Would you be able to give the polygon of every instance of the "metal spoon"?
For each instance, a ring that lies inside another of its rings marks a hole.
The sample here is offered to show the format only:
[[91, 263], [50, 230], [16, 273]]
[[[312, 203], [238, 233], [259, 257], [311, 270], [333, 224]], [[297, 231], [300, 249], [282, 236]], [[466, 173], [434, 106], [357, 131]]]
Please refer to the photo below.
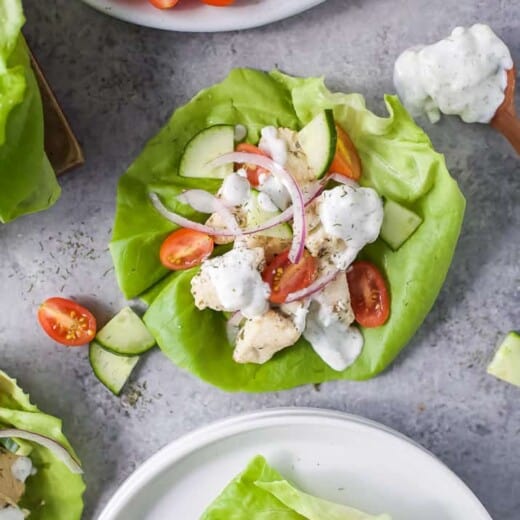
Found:
[[516, 71], [514, 67], [507, 71], [507, 83], [504, 100], [497, 110], [493, 118], [490, 123], [492, 127], [501, 133], [512, 145], [518, 154], [520, 154], [520, 119], [517, 117], [514, 103], [515, 95]]

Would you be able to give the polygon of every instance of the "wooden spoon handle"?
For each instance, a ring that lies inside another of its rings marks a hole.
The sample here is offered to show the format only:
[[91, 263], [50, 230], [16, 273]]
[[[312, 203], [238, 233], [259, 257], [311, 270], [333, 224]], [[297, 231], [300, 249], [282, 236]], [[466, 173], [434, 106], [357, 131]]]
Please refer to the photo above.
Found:
[[504, 100], [496, 112], [490, 124], [494, 128], [502, 134], [512, 145], [518, 154], [520, 154], [520, 121], [516, 115], [515, 104], [515, 96], [516, 70], [514, 66], [507, 71], [507, 79]]
[[512, 145], [518, 154], [520, 154], [520, 119], [511, 111], [498, 111], [491, 122], [491, 126], [501, 133]]

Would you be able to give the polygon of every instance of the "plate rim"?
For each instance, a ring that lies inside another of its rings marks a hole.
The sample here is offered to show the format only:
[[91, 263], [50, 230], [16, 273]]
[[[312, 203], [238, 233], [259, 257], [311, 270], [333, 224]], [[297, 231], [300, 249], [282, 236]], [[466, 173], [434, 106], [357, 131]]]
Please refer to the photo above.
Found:
[[166, 31], [177, 32], [208, 33], [251, 29], [274, 23], [293, 16], [303, 12], [325, 2], [327, 0], [300, 0], [281, 10], [280, 14], [262, 17], [253, 17], [245, 18], [243, 23], [236, 25], [230, 21], [225, 23], [217, 24], [213, 22], [206, 24], [194, 24], [193, 26], [189, 23], [176, 23], [173, 17], [173, 24], [169, 17], [165, 17], [165, 21], [160, 23], [155, 23], [147, 19], [143, 20], [139, 20], [138, 12], [131, 9], [127, 10], [114, 8], [109, 9], [105, 2], [108, 0], [82, 0], [85, 4], [106, 15], [132, 24]]
[[429, 457], [433, 463], [440, 465], [451, 476], [461, 489], [481, 512], [482, 519], [493, 520], [490, 514], [473, 491], [458, 475], [433, 453], [409, 437], [381, 423], [358, 415], [335, 410], [311, 407], [276, 407], [253, 412], [248, 412], [218, 420], [200, 427], [168, 443], [140, 464], [122, 483], [106, 504], [97, 520], [114, 520], [128, 502], [138, 491], [163, 471], [197, 450], [234, 434], [252, 430], [258, 427], [258, 422], [264, 422], [274, 424], [281, 420], [312, 419], [319, 422], [323, 421], [344, 422], [367, 427], [372, 430], [382, 432], [395, 438], [418, 450]]

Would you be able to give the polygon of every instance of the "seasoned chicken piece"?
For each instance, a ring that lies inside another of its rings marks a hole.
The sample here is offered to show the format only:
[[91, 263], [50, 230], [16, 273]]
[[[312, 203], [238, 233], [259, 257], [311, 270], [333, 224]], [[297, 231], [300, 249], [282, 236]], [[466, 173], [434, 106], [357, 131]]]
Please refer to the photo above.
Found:
[[329, 322], [332, 315], [347, 326], [351, 324], [355, 319], [353, 311], [351, 306], [349, 289], [346, 274], [341, 271], [323, 290], [316, 294], [313, 298], [320, 306], [320, 313], [322, 320], [325, 324]]
[[234, 360], [238, 363], [251, 363], [262, 364], [268, 361], [276, 353], [292, 345], [298, 340], [301, 335], [302, 331], [298, 329], [291, 318], [277, 310], [271, 309], [262, 315], [255, 318], [246, 320], [238, 334], [236, 345], [233, 355]]
[[208, 308], [219, 311], [224, 310], [224, 307], [220, 301], [214, 285], [211, 280], [207, 270], [201, 269], [197, 275], [191, 279], [191, 292], [194, 298], [196, 307], [201, 310]]
[[[214, 213], [206, 220], [205, 224], [217, 228], [227, 228], [222, 218], [219, 213]], [[237, 223], [240, 227], [246, 227], [246, 215], [244, 211], [240, 206], [231, 210], [236, 219]], [[215, 243], [220, 245], [224, 244], [228, 244], [233, 242], [235, 238], [232, 236], [214, 236], [213, 238]]]
[[316, 177], [312, 169], [308, 163], [307, 157], [300, 144], [298, 141], [298, 134], [297, 132], [287, 128], [278, 128], [278, 137], [287, 143], [287, 160], [285, 166], [286, 170], [294, 177], [301, 187], [307, 183], [316, 181]]
[[292, 240], [275, 237], [264, 236], [257, 234], [245, 235], [236, 239], [235, 243], [235, 247], [245, 247], [249, 249], [259, 247], [263, 249], [266, 263], [269, 263], [274, 257], [276, 255], [284, 251], [290, 247]]
[[25, 491], [25, 486], [24, 482], [15, 478], [12, 468], [20, 458], [16, 455], [1, 449], [0, 450], [0, 509], [4, 508], [7, 505], [15, 505], [19, 502]]
[[263, 281], [260, 274], [265, 264], [263, 248], [247, 249], [242, 247], [235, 248], [225, 254], [204, 261], [198, 274], [191, 280], [191, 291], [198, 309], [209, 308], [220, 311], [241, 311], [244, 316], [251, 318], [261, 315], [268, 309], [268, 300], [270, 293], [270, 286]]

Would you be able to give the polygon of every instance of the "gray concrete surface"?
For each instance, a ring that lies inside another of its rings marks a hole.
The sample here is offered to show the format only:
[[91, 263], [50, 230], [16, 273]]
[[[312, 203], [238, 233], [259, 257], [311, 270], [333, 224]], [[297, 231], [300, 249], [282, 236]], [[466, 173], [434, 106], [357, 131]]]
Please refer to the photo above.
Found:
[[131, 385], [133, 397], [114, 398], [98, 383], [90, 370], [85, 349], [67, 350], [53, 344], [39, 330], [35, 317], [38, 302], [54, 294], [72, 295], [92, 305], [102, 320], [125, 304], [116, 285], [107, 248], [112, 223], [117, 179], [173, 110], [202, 88], [222, 78], [232, 66], [246, 65], [269, 69], [276, 66], [298, 75], [325, 75], [332, 88], [364, 92], [372, 109], [382, 110], [381, 94], [390, 91], [393, 60], [404, 47], [424, 41], [432, 41], [449, 33], [454, 25], [487, 21], [508, 44], [516, 61], [520, 61], [520, 3], [512, 0], [352, 0], [330, 0], [309, 12], [258, 30], [211, 35], [167, 33], [128, 25], [95, 12], [77, 0], [26, 0], [27, 36], [85, 149], [87, 165], [62, 179], [63, 197], [52, 210], [0, 227], [0, 365], [22, 383], [42, 409], [63, 418], [66, 432], [84, 461], [87, 483], [85, 519], [94, 519], [117, 487], [140, 463], [166, 443], [199, 426], [230, 415], [270, 407], [290, 405], [316, 406], [348, 411], [374, 419], [403, 432], [431, 450], [460, 475], [477, 494], [496, 520], [518, 520], [520, 508], [520, 391], [486, 375], [485, 368], [497, 341], [509, 330], [520, 326], [520, 275], [519, 262], [520, 188], [519, 161], [508, 144], [489, 128], [449, 119], [434, 127], [422, 121], [467, 196], [468, 206], [464, 229], [448, 279], [438, 301], [415, 338], [390, 370], [372, 381], [361, 383], [338, 382], [263, 395], [229, 395], [210, 387], [175, 368], [158, 350], [147, 357]]

